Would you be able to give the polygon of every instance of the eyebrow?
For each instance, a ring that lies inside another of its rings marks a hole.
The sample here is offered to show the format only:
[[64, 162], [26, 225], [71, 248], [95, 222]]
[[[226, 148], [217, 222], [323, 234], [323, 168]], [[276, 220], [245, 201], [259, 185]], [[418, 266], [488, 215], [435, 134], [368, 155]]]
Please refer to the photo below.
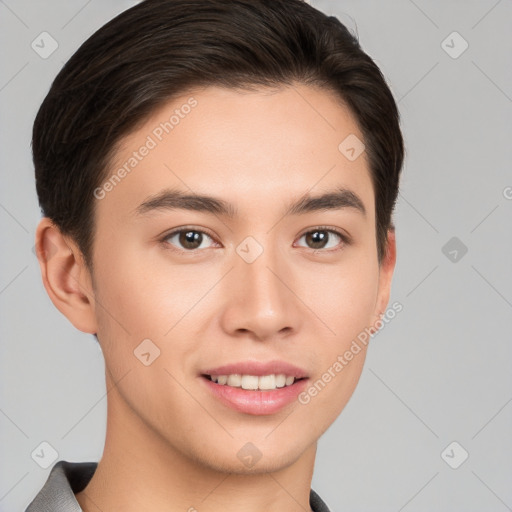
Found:
[[[169, 210], [182, 209], [219, 215], [232, 219], [238, 217], [238, 209], [232, 204], [222, 199], [207, 195], [187, 193], [176, 189], [166, 189], [161, 192], [146, 199], [135, 209], [135, 215], [142, 216], [160, 210]], [[311, 212], [346, 209], [353, 209], [366, 217], [366, 209], [360, 197], [353, 191], [340, 187], [333, 191], [314, 196], [306, 194], [288, 206], [282, 216], [293, 215], [299, 215]]]

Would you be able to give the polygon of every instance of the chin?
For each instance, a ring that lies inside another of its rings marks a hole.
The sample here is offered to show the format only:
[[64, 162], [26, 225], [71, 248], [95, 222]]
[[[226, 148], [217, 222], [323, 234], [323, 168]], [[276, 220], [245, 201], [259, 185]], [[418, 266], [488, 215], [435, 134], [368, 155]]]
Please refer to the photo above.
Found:
[[228, 452], [224, 451], [220, 453], [212, 450], [206, 458], [204, 453], [197, 457], [196, 461], [219, 473], [226, 473], [243, 475], [260, 474], [279, 471], [286, 468], [296, 462], [304, 453], [306, 449], [300, 450], [296, 443], [284, 452], [282, 444], [279, 451], [277, 447], [272, 449], [259, 448], [257, 443], [246, 443], [236, 442], [236, 448]]

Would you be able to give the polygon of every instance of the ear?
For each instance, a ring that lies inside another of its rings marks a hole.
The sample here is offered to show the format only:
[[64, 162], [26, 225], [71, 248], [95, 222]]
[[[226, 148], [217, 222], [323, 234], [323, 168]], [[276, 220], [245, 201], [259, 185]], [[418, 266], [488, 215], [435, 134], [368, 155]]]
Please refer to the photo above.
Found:
[[[387, 243], [387, 249], [379, 268], [379, 283], [378, 294], [374, 314], [374, 319], [372, 324], [373, 326], [385, 311], [389, 301], [392, 279], [396, 261], [396, 239], [394, 226], [388, 230]], [[374, 333], [377, 330], [372, 329]]]
[[48, 218], [44, 217], [40, 222], [36, 230], [36, 254], [38, 258], [44, 287], [53, 303], [60, 312], [65, 315], [74, 326], [81, 331], [93, 334], [97, 333], [97, 326], [95, 312], [95, 303], [90, 272], [86, 266], [81, 252], [73, 241], [68, 237], [63, 235], [57, 226]]

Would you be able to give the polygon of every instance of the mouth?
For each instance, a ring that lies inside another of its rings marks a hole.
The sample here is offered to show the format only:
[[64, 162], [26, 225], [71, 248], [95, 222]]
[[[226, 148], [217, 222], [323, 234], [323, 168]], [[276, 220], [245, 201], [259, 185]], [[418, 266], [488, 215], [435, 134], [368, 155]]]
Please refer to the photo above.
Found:
[[[286, 373], [269, 373], [255, 370], [253, 365], [252, 373], [219, 373], [218, 370], [200, 374], [199, 379], [203, 384], [208, 394], [223, 406], [241, 413], [257, 416], [276, 414], [294, 402], [298, 402], [297, 396], [308, 386], [309, 378], [301, 375], [299, 370], [290, 371], [289, 366]], [[289, 375], [295, 371], [296, 375]]]
[[239, 362], [210, 369], [203, 370], [198, 376], [211, 396], [217, 400], [223, 405], [242, 413], [254, 415], [268, 415], [276, 413], [296, 401], [298, 396], [305, 388], [309, 379], [305, 371], [297, 367], [281, 361], [273, 361], [266, 363], [254, 361]]

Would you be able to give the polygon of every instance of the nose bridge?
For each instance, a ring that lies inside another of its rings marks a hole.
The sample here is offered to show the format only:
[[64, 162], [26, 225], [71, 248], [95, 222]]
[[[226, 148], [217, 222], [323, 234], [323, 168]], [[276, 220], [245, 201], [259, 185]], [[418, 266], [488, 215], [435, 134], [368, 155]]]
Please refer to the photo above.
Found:
[[267, 250], [254, 262], [245, 266], [244, 273], [250, 281], [254, 295], [262, 299], [266, 299], [272, 302], [282, 296], [285, 291], [282, 283], [275, 275], [279, 273], [280, 263], [276, 261], [275, 254], [272, 254]]
[[237, 247], [237, 251], [240, 261], [236, 261], [237, 272], [241, 280], [246, 282], [246, 287], [242, 287], [244, 294], [249, 294], [243, 298], [250, 303], [252, 301], [257, 303], [260, 310], [267, 302], [268, 308], [276, 307], [282, 296], [285, 292], [283, 284], [275, 275], [282, 266], [282, 262], [278, 261], [278, 248], [272, 244], [272, 237], [268, 236], [263, 240], [258, 241], [253, 237], [248, 237]]

